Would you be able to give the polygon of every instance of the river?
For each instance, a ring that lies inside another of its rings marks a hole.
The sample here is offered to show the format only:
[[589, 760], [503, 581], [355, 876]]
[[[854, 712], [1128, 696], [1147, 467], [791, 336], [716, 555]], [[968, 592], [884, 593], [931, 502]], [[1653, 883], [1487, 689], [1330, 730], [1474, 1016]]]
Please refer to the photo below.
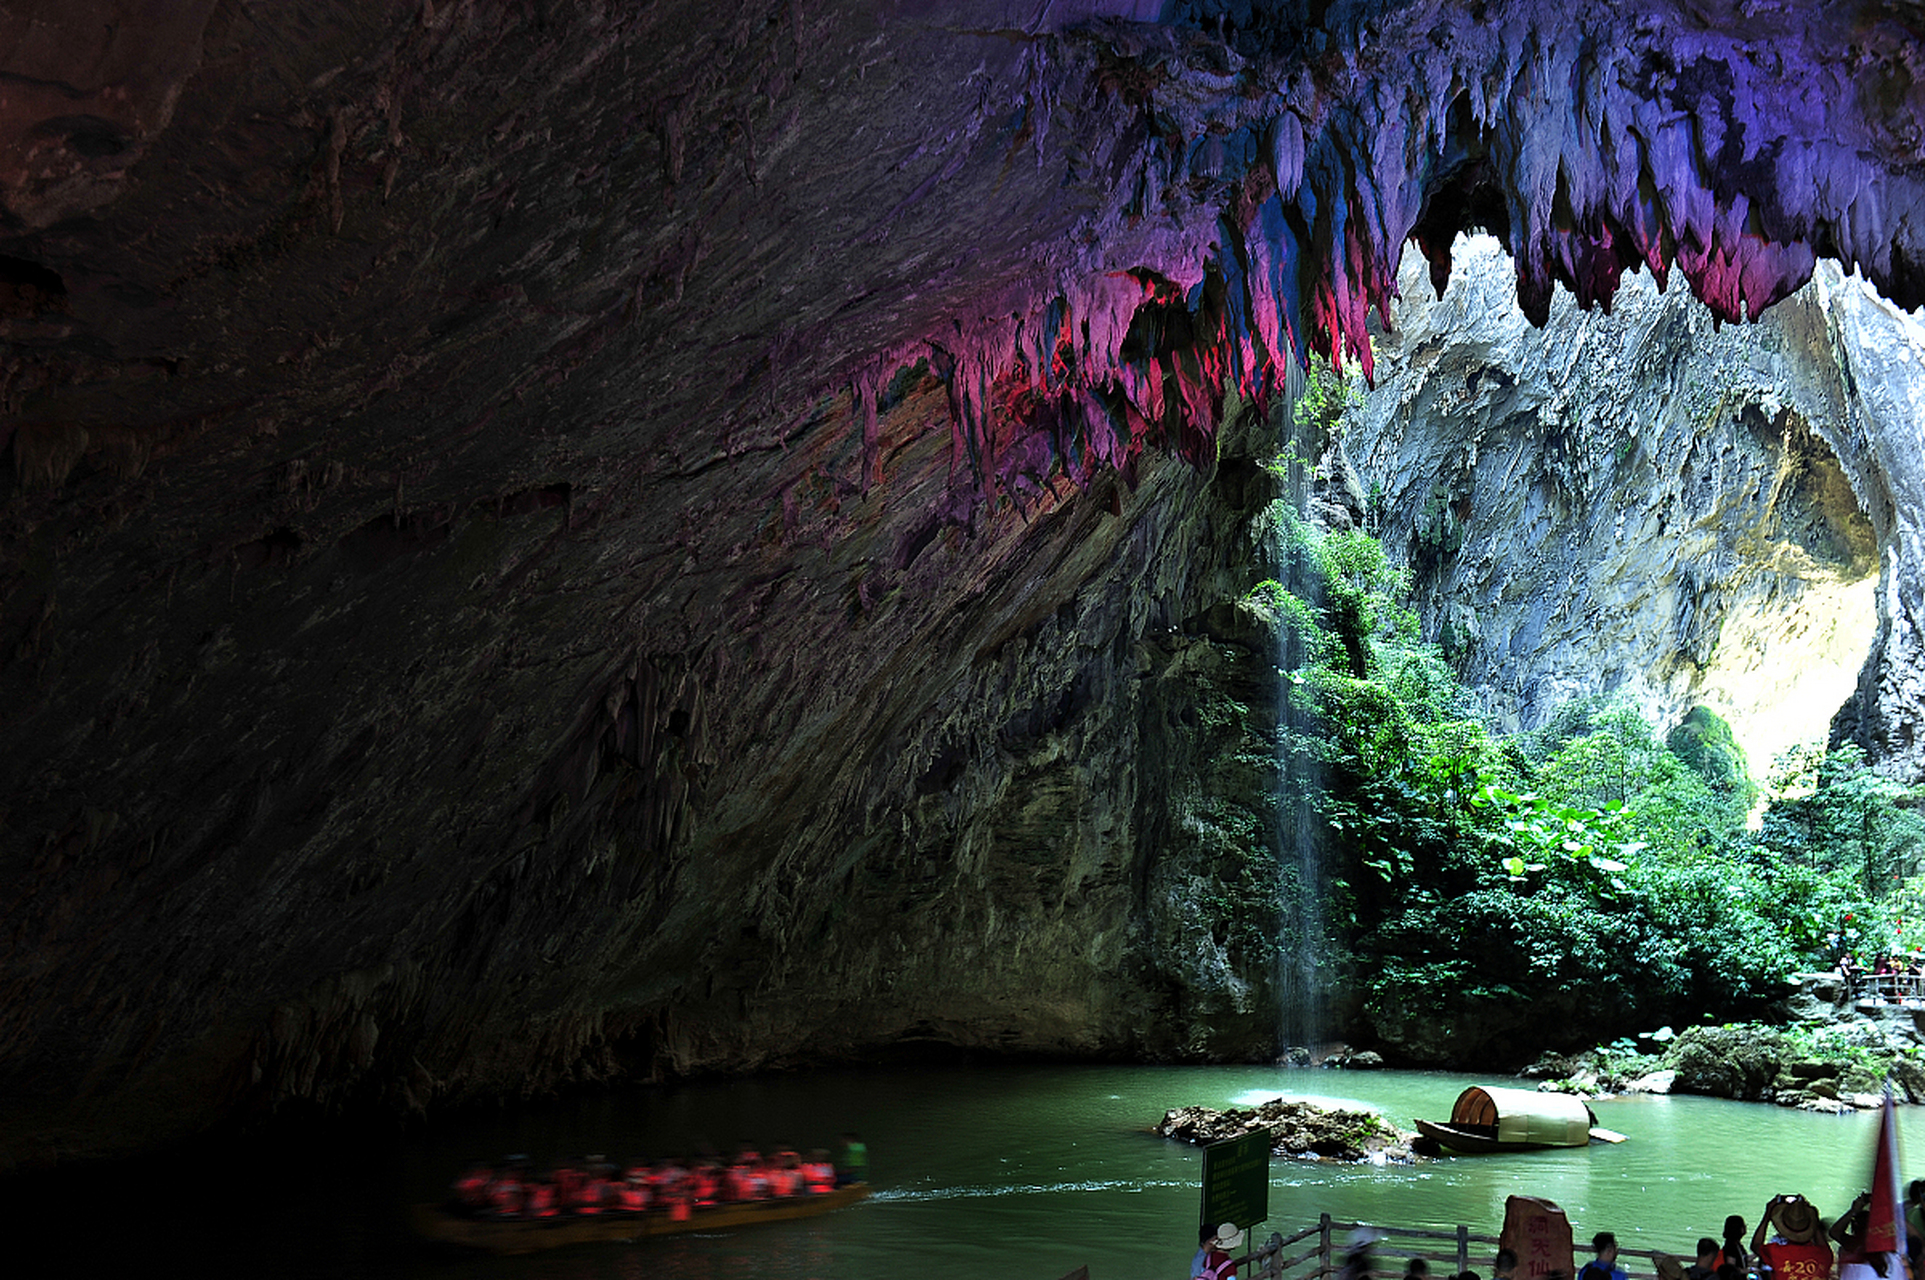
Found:
[[[386, 1138], [318, 1136], [299, 1151], [210, 1155], [116, 1174], [114, 1188], [83, 1179], [60, 1184], [59, 1204], [35, 1207], [43, 1228], [73, 1242], [65, 1265], [46, 1274], [153, 1276], [152, 1259], [182, 1262], [181, 1274], [311, 1277], [499, 1277], [503, 1280], [1053, 1280], [1086, 1263], [1093, 1280], [1178, 1280], [1194, 1247], [1201, 1152], [1147, 1132], [1166, 1109], [1183, 1104], [1248, 1105], [1277, 1095], [1376, 1108], [1407, 1129], [1413, 1116], [1444, 1117], [1459, 1090], [1486, 1078], [1434, 1073], [1123, 1066], [947, 1067], [827, 1072], [618, 1090], [452, 1119]], [[1625, 1246], [1683, 1252], [1735, 1211], [1752, 1223], [1774, 1193], [1798, 1190], [1834, 1214], [1867, 1178], [1876, 1115], [1834, 1117], [1693, 1097], [1636, 1097], [1594, 1103], [1601, 1124], [1629, 1135], [1624, 1145], [1376, 1167], [1274, 1160], [1268, 1229], [1289, 1231], [1319, 1215], [1496, 1233], [1507, 1194], [1545, 1195], [1565, 1207], [1580, 1238], [1611, 1228]], [[519, 1151], [543, 1158], [597, 1151], [617, 1157], [732, 1147], [738, 1140], [829, 1146], [843, 1129], [858, 1129], [870, 1148], [876, 1194], [868, 1203], [815, 1220], [512, 1259], [450, 1260], [416, 1249], [398, 1223], [405, 1203], [437, 1198], [463, 1159]], [[1900, 1111], [1904, 1171], [1925, 1177], [1925, 1112]], [[132, 1210], [86, 1228], [76, 1208], [104, 1196]]]

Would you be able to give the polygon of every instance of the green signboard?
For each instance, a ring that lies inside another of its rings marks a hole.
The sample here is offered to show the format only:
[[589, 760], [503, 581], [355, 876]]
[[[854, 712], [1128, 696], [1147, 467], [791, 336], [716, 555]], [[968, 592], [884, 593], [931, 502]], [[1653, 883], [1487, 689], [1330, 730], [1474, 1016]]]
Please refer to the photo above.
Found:
[[1248, 1228], [1266, 1219], [1269, 1182], [1269, 1164], [1272, 1136], [1268, 1130], [1259, 1128], [1240, 1137], [1211, 1145], [1204, 1149], [1200, 1226], [1214, 1226], [1229, 1222], [1240, 1228]]

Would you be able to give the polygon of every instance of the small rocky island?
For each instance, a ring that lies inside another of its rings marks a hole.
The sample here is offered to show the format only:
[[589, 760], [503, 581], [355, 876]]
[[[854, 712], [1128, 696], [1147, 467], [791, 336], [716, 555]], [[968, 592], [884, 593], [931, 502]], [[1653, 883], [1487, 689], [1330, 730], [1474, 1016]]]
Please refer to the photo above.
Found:
[[1277, 1098], [1253, 1108], [1216, 1109], [1202, 1106], [1181, 1107], [1168, 1111], [1154, 1129], [1159, 1135], [1196, 1145], [1208, 1145], [1242, 1136], [1258, 1128], [1270, 1130], [1273, 1155], [1352, 1162], [1408, 1162], [1413, 1158], [1410, 1145], [1417, 1135], [1401, 1131], [1375, 1112], [1327, 1108], [1311, 1103]]

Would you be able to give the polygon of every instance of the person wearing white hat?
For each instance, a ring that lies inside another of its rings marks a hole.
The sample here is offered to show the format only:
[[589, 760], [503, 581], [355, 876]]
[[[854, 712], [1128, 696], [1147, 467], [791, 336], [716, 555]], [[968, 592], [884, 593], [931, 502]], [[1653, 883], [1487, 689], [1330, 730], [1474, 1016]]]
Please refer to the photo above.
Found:
[[1192, 1280], [1234, 1280], [1235, 1271], [1231, 1253], [1242, 1245], [1245, 1233], [1233, 1223], [1223, 1223], [1210, 1232], [1192, 1265]]

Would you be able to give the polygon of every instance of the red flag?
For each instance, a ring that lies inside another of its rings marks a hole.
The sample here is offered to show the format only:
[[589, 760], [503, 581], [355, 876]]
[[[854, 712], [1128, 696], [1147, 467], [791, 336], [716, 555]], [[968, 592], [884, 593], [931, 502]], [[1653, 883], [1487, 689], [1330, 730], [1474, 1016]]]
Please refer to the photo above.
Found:
[[1905, 1218], [1899, 1171], [1896, 1114], [1890, 1087], [1887, 1083], [1875, 1151], [1868, 1221], [1864, 1244], [1866, 1253], [1891, 1253], [1903, 1256], [1907, 1249]]

